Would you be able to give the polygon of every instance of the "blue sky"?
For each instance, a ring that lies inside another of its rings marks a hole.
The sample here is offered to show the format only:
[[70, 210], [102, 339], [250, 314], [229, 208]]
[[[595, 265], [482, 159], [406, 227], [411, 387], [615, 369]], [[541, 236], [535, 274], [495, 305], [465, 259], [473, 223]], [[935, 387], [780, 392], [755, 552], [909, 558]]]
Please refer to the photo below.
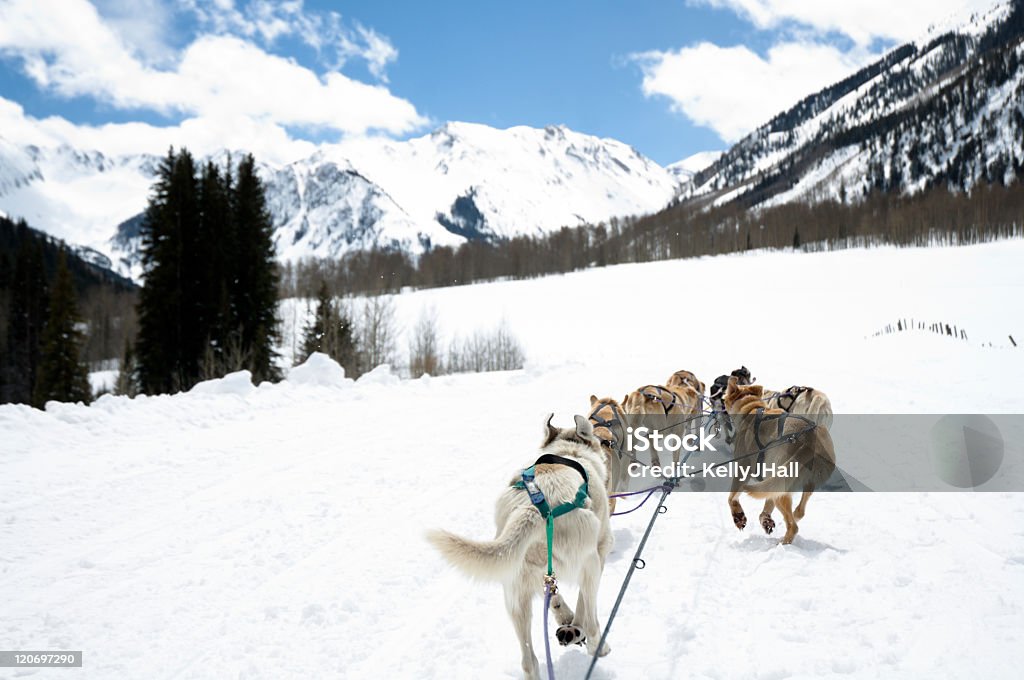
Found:
[[498, 3], [471, 1], [438, 2], [211, 0], [0, 0], [0, 135], [25, 143], [53, 139], [130, 150], [135, 145], [167, 144], [259, 146], [282, 160], [308, 150], [311, 142], [332, 141], [345, 135], [382, 134], [400, 138], [421, 134], [450, 119], [497, 126], [563, 124], [582, 132], [621, 139], [664, 165], [703, 150], [722, 149], [778, 111], [874, 59], [891, 46], [920, 35], [933, 23], [988, 6], [992, 0], [868, 0], [837, 3], [803, 0], [575, 0]]

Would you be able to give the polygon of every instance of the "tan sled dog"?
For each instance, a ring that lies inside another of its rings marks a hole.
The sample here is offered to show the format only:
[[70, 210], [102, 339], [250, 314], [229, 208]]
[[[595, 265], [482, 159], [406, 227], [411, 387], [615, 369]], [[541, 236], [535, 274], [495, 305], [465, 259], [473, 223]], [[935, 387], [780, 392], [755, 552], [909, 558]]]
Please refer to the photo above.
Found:
[[666, 386], [674, 391], [678, 394], [696, 410], [700, 410], [702, 403], [702, 398], [705, 393], [706, 387], [692, 372], [685, 370], [679, 370], [672, 374], [666, 382]]
[[[623, 409], [627, 417], [634, 416], [654, 415], [659, 416], [692, 415], [700, 411], [699, 400], [695, 410], [691, 401], [687, 401], [682, 394], [666, 386], [656, 385], [646, 385], [627, 394], [623, 399]], [[657, 467], [661, 466], [660, 458], [657, 452], [652, 447], [651, 452], [651, 465]], [[679, 451], [673, 453], [673, 462], [677, 464], [679, 457]], [[643, 418], [632, 418], [638, 421]]]
[[[830, 430], [833, 420], [833, 410], [827, 394], [820, 390], [810, 387], [794, 385], [783, 391], [765, 390], [763, 397], [769, 408], [778, 408], [792, 414], [807, 415]], [[754, 382], [748, 369], [742, 367], [731, 373], [737, 377], [739, 385], [748, 385]]]
[[[725, 406], [736, 426], [735, 457], [741, 465], [753, 469], [759, 464], [781, 468], [795, 462], [799, 469], [793, 477], [766, 476], [758, 481], [749, 476], [745, 481], [735, 476], [729, 500], [734, 523], [740, 531], [746, 527], [746, 516], [737, 498], [741, 492], [766, 500], [760, 519], [763, 529], [770, 534], [775, 526], [770, 513], [777, 504], [786, 522], [787, 531], [781, 543], [790, 545], [798, 531], [797, 521], [803, 518], [809, 498], [815, 489], [826, 482], [835, 468], [835, 454], [833, 444], [827, 428], [810, 423], [798, 417], [792, 418], [781, 409], [769, 409], [762, 397], [764, 388], [759, 385], [740, 385], [734, 375], [729, 379], [724, 398]], [[790, 492], [801, 489], [803, 493], [797, 509], [793, 510]]]
[[[608, 483], [606, 489], [610, 495], [624, 490], [628, 465], [623, 449], [626, 430], [628, 424], [621, 405], [613, 398], [598, 398], [594, 395], [590, 395], [590, 414], [588, 418], [593, 427], [594, 434], [598, 439], [605, 456], [606, 466], [608, 470]], [[615, 511], [616, 499], [609, 497], [610, 513]]]
[[[610, 526], [605, 456], [588, 420], [577, 414], [574, 428], [557, 429], [547, 420], [541, 452], [567, 459], [570, 463], [535, 463], [535, 482], [552, 508], [574, 499], [583, 479], [574, 465], [581, 465], [586, 474], [588, 496], [585, 505], [553, 519], [553, 566], [558, 578], [578, 583], [580, 587], [575, 614], [557, 593], [551, 599], [551, 606], [559, 627], [556, 634], [562, 645], [585, 641], [589, 654], [607, 654], [610, 648], [597, 649], [601, 633], [596, 610], [596, 596], [605, 561], [613, 542]], [[531, 605], [534, 595], [543, 593], [547, 565], [546, 522], [531, 501], [527, 491], [514, 486], [522, 474], [516, 474], [498, 499], [496, 510], [497, 536], [492, 541], [475, 541], [441, 530], [430, 531], [428, 539], [450, 563], [475, 579], [501, 581], [504, 589], [506, 607], [519, 639], [523, 672], [527, 680], [540, 680], [539, 665], [532, 642], [531, 627]]]

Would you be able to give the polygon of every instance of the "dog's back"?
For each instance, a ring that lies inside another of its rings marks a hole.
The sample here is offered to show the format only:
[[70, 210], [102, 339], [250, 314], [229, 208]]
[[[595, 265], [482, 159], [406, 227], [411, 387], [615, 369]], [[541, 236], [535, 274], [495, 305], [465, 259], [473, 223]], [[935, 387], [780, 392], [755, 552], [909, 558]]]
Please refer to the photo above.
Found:
[[[504, 581], [513, 579], [523, 570], [541, 570], [546, 567], [546, 545], [545, 522], [525, 491], [513, 486], [522, 477], [517, 473], [498, 498], [496, 509], [497, 537], [490, 541], [479, 541], [461, 537], [443, 530], [430, 531], [427, 538], [450, 563], [475, 579]], [[540, 454], [551, 454], [578, 462], [587, 473], [589, 497], [584, 507], [562, 516], [554, 523], [556, 551], [554, 557], [562, 573], [571, 578], [579, 569], [582, 554], [596, 550], [603, 534], [610, 536], [610, 519], [606, 486], [608, 474], [603, 453], [593, 437], [581, 436], [576, 430], [552, 428], [540, 450]], [[583, 480], [575, 468], [566, 465], [549, 463], [535, 466], [535, 481], [551, 508], [573, 501]]]

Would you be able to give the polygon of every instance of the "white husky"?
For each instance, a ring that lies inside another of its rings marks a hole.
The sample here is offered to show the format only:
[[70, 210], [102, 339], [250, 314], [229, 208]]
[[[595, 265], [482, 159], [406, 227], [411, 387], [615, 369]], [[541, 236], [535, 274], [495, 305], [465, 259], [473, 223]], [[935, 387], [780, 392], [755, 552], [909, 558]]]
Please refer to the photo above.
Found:
[[[595, 654], [601, 633], [596, 612], [596, 597], [605, 560], [613, 544], [606, 486], [608, 474], [604, 454], [588, 420], [577, 414], [574, 428], [559, 429], [551, 425], [551, 415], [547, 419], [541, 453], [554, 455], [582, 465], [587, 475], [588, 497], [584, 505], [555, 518], [553, 522], [553, 564], [556, 577], [580, 584], [575, 615], [557, 592], [552, 598], [551, 607], [559, 627], [556, 634], [562, 645], [585, 641], [590, 655]], [[496, 538], [492, 541], [475, 541], [440, 530], [429, 532], [428, 539], [450, 563], [475, 579], [501, 581], [504, 588], [505, 602], [520, 642], [522, 667], [527, 680], [539, 680], [539, 666], [531, 635], [531, 606], [534, 595], [543, 593], [547, 567], [546, 522], [531, 501], [527, 491], [513, 486], [522, 476], [518, 473], [499, 497], [496, 509]], [[535, 465], [535, 481], [552, 508], [574, 500], [583, 480], [578, 470], [570, 464], [543, 462]], [[610, 648], [606, 644], [599, 654], [607, 654]]]

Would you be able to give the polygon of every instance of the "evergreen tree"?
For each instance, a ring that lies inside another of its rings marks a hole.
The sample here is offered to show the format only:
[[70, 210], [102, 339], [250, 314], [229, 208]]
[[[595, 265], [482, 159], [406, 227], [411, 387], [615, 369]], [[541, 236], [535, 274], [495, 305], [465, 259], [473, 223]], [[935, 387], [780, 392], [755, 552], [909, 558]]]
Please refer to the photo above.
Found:
[[[229, 159], [223, 175], [211, 161], [203, 166], [199, 184], [199, 203], [200, 225], [195, 256], [202, 264], [196, 271], [199, 277], [196, 304], [199, 323], [206, 333], [204, 340], [204, 365], [215, 374], [221, 375], [243, 367], [230, 364], [236, 358], [229, 355], [231, 335], [237, 328], [232, 306], [231, 295], [235, 266], [234, 260], [235, 234], [231, 195], [232, 181]], [[203, 378], [216, 377], [203, 374]]]
[[92, 397], [87, 368], [80, 360], [80, 356], [84, 335], [78, 326], [81, 322], [78, 314], [72, 278], [66, 262], [66, 255], [62, 252], [59, 259], [49, 309], [49, 315], [42, 338], [42, 348], [34, 392], [33, 405], [41, 408], [49, 400], [90, 403]]
[[187, 389], [197, 381], [247, 367], [257, 382], [277, 377], [273, 347], [278, 335], [276, 315], [278, 278], [273, 241], [273, 227], [253, 157], [249, 154], [241, 162], [234, 178], [229, 165], [223, 172], [208, 161], [198, 173], [190, 153], [184, 149], [176, 154], [172, 149], [160, 166], [145, 218], [142, 249], [145, 280], [139, 303], [139, 334], [136, 347], [139, 387], [149, 393]]
[[186, 149], [177, 154], [172, 149], [161, 163], [142, 227], [142, 259], [145, 280], [138, 305], [139, 329], [136, 350], [139, 366], [139, 381], [141, 389], [148, 393], [169, 392], [188, 387], [195, 382], [203, 337], [196, 332], [198, 325], [192, 304], [196, 301], [195, 263], [189, 261], [197, 241], [197, 191], [193, 161]]
[[356, 353], [351, 321], [348, 316], [336, 303], [330, 295], [326, 283], [322, 281], [317, 296], [317, 306], [314, 316], [304, 329], [302, 346], [300, 355], [296, 357], [297, 363], [304, 362], [313, 352], [323, 352], [346, 368], [347, 372], [351, 373], [355, 363]]
[[30, 234], [27, 226], [22, 220], [17, 227], [18, 250], [10, 283], [10, 292], [5, 360], [0, 363], [0, 371], [4, 372], [3, 391], [0, 395], [0, 402], [32, 403], [33, 390], [37, 377], [41, 338], [46, 321], [48, 304], [48, 290], [42, 243]]
[[278, 338], [276, 315], [278, 276], [273, 239], [273, 226], [266, 202], [262, 183], [257, 174], [254, 157], [250, 153], [239, 163], [234, 191], [234, 224], [236, 232], [233, 274], [233, 309], [236, 319], [235, 327], [240, 333], [241, 346], [249, 358], [249, 367], [256, 382], [279, 377], [273, 362], [276, 355], [272, 347]]

